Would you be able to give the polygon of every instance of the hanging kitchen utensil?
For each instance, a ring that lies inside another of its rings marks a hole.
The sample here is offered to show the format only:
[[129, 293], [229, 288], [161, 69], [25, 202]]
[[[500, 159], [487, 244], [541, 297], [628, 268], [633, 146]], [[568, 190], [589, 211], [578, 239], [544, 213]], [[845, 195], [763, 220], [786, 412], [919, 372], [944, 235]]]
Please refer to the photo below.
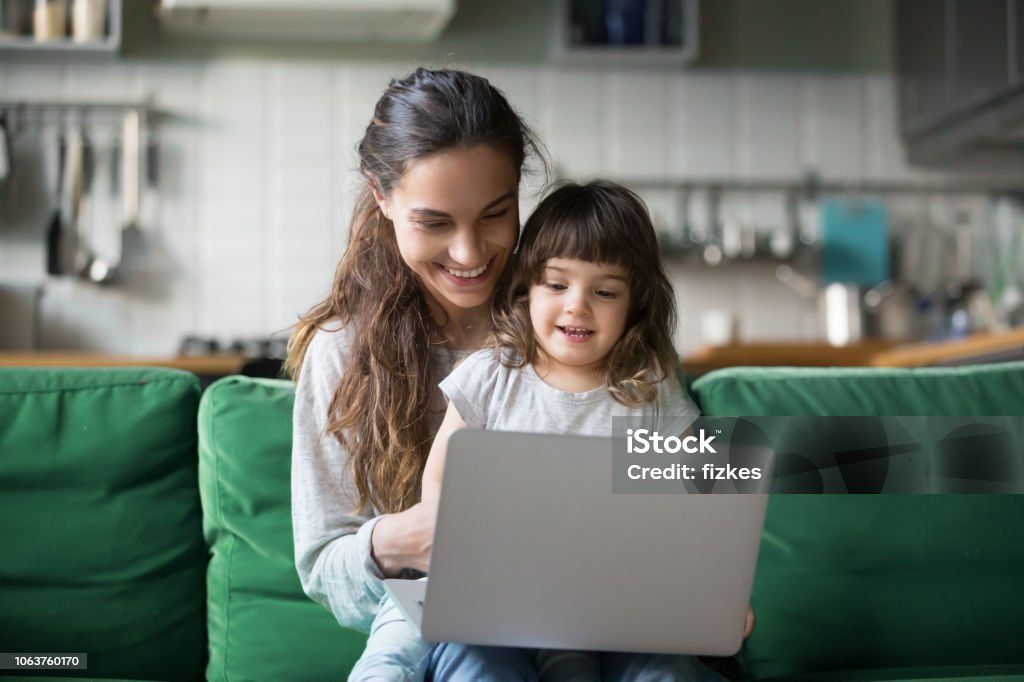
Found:
[[703, 251], [703, 259], [707, 265], [716, 266], [721, 263], [723, 255], [720, 217], [721, 190], [717, 187], [710, 187], [707, 192], [706, 213], [706, 226], [705, 245]]
[[787, 258], [792, 254], [794, 246], [794, 237], [800, 232], [799, 205], [799, 199], [793, 191], [785, 193], [784, 202], [784, 215], [782, 221], [770, 232], [769, 241], [769, 250], [773, 257], [780, 258]]
[[834, 198], [821, 202], [821, 241], [822, 247], [821, 278], [823, 283], [850, 283], [865, 286], [873, 286], [889, 278], [888, 210], [886, 204], [880, 201], [863, 198], [848, 199]]
[[75, 261], [75, 271], [83, 278], [87, 278], [90, 267], [95, 256], [93, 241], [93, 219], [92, 188], [95, 170], [95, 154], [94, 145], [83, 122], [81, 130], [82, 156], [81, 191], [79, 195], [77, 218], [77, 247]]
[[83, 180], [83, 138], [80, 130], [74, 128], [67, 133], [66, 167], [65, 188], [66, 200], [63, 207], [62, 236], [62, 272], [77, 272], [79, 265], [79, 250], [78, 227], [80, 215]]
[[115, 227], [117, 233], [111, 241], [111, 251], [108, 257], [95, 257], [89, 268], [89, 278], [96, 283], [108, 283], [115, 279], [122, 265], [125, 230], [138, 230], [139, 186], [140, 175], [139, 160], [140, 116], [137, 110], [127, 112], [123, 121], [120, 143], [114, 146], [115, 159], [113, 165], [116, 173], [114, 187], [120, 186], [121, 212], [121, 223]]
[[8, 119], [6, 110], [0, 113], [0, 187], [4, 187], [13, 173], [13, 158]]
[[139, 111], [132, 111], [126, 116], [125, 124], [122, 174], [125, 178], [123, 197], [123, 218], [121, 234], [121, 256], [120, 267], [124, 275], [130, 267], [136, 270], [142, 263], [145, 252], [145, 243], [141, 220], [141, 204], [143, 185], [149, 185], [149, 169], [142, 166], [142, 119]]
[[55, 204], [48, 223], [46, 238], [46, 270], [48, 274], [59, 275], [63, 273], [62, 262], [62, 214], [61, 210], [63, 191], [66, 145], [63, 130], [58, 137], [57, 166], [57, 180], [55, 198]]

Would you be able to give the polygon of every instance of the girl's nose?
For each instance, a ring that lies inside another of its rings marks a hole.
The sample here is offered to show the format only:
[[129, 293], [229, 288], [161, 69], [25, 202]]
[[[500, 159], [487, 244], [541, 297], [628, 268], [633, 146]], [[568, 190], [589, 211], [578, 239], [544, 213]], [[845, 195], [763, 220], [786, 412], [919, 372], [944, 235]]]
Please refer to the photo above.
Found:
[[566, 312], [570, 313], [577, 316], [584, 316], [589, 314], [589, 305], [586, 298], [585, 292], [580, 290], [576, 290], [569, 295], [566, 299], [565, 308]]

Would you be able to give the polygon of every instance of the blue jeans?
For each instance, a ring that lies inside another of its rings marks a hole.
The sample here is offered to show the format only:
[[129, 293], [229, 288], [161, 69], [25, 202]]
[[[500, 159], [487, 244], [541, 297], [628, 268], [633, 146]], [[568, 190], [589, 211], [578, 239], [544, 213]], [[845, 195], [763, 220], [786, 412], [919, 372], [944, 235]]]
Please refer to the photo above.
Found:
[[[427, 679], [436, 682], [480, 681], [485, 682], [539, 682], [536, 666], [537, 652], [533, 649], [469, 645], [452, 643], [431, 644], [422, 640], [417, 629], [409, 624], [391, 599], [386, 596], [379, 606], [365, 650], [350, 673], [350, 682], [388, 681], [393, 682], [420, 682]], [[720, 680], [724, 679], [692, 657], [669, 655], [604, 652], [587, 655], [599, 660], [599, 666], [580, 666], [578, 656], [568, 656], [565, 667], [551, 669], [545, 679], [569, 682], [598, 682], [596, 667], [600, 668], [599, 679], [608, 682], [659, 682]]]
[[[476, 646], [448, 643], [434, 645], [430, 653], [426, 679], [435, 682], [481, 681], [486, 682], [536, 682], [538, 678], [534, 665], [535, 651], [527, 649]], [[694, 658], [686, 656], [605, 652], [601, 654], [601, 679], [607, 682], [660, 682], [719, 681], [724, 679]]]

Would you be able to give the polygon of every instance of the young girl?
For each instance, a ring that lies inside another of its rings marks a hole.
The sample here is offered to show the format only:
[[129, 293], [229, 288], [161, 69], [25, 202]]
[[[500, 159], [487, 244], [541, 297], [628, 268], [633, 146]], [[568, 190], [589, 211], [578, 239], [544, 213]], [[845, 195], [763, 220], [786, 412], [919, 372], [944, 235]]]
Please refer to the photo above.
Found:
[[[564, 185], [543, 200], [523, 228], [515, 261], [498, 286], [491, 347], [467, 356], [440, 385], [450, 404], [432, 446], [422, 479], [422, 499], [438, 499], [448, 439], [456, 429], [464, 427], [501, 430], [611, 436], [613, 415], [649, 418], [653, 428], [663, 433], [682, 433], [698, 415], [698, 409], [684, 391], [677, 373], [678, 360], [672, 341], [675, 318], [674, 292], [661, 266], [655, 233], [642, 201], [630, 190], [608, 181]], [[683, 657], [541, 650], [535, 660], [540, 679], [567, 680], [632, 679], [632, 675], [662, 673], [665, 679], [722, 679], [693, 659]], [[387, 600], [382, 605], [363, 659], [353, 672], [358, 680], [365, 671], [414, 667], [426, 658], [430, 645], [418, 640]], [[372, 657], [378, 664], [363, 668]]]

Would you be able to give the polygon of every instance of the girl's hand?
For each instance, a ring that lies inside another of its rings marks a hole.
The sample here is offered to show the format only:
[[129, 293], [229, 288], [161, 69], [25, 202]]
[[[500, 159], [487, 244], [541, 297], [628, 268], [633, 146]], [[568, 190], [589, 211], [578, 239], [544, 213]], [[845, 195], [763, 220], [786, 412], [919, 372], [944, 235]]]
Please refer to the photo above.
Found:
[[744, 639], [748, 638], [753, 631], [755, 626], [755, 616], [752, 607], [748, 606], [743, 636]]
[[397, 577], [404, 568], [412, 568], [426, 572], [429, 567], [432, 549], [437, 510], [437, 499], [426, 499], [402, 512], [383, 516], [374, 527], [371, 539], [371, 549], [372, 555], [385, 577]]

